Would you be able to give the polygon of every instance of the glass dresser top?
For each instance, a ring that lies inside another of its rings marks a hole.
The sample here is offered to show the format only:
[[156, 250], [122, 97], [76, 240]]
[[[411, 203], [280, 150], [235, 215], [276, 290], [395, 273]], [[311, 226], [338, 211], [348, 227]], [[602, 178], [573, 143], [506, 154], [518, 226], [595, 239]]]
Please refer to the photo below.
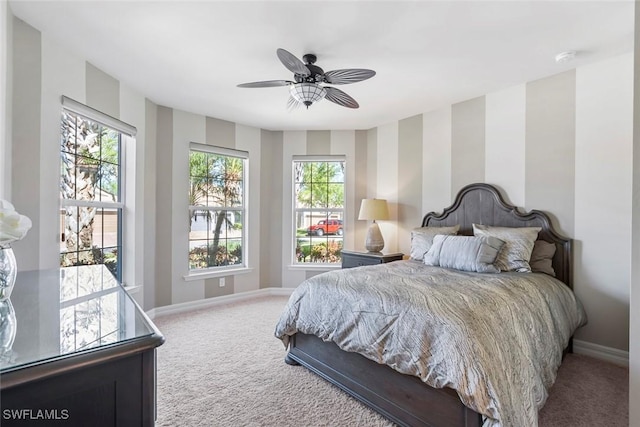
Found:
[[0, 302], [0, 372], [8, 371], [79, 352], [95, 350], [115, 344], [152, 335], [157, 332], [129, 295], [104, 265], [90, 265], [47, 270], [19, 272], [10, 298]]

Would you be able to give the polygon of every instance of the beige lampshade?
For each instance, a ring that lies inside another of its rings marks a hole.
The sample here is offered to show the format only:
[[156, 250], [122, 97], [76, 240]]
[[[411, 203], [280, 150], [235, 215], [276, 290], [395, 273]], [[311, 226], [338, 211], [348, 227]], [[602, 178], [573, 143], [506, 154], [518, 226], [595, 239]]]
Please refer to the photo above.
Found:
[[362, 199], [358, 220], [389, 220], [389, 215], [387, 203], [386, 199]]

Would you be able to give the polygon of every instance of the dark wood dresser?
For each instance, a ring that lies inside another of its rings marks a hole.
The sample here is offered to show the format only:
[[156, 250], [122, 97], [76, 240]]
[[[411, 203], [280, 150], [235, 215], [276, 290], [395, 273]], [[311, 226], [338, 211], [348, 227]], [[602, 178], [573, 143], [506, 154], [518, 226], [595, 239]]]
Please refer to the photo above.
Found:
[[372, 265], [386, 263], [403, 259], [404, 254], [400, 253], [382, 254], [384, 253], [365, 252], [341, 250], [342, 262], [342, 268], [350, 268], [368, 265]]
[[[103, 265], [24, 272], [19, 273], [10, 300], [0, 301], [2, 317], [0, 333], [3, 346], [0, 350], [0, 423], [3, 427], [16, 426], [154, 426], [156, 413], [155, 350], [165, 339], [131, 297]], [[12, 346], [8, 344], [13, 333], [15, 337]]]

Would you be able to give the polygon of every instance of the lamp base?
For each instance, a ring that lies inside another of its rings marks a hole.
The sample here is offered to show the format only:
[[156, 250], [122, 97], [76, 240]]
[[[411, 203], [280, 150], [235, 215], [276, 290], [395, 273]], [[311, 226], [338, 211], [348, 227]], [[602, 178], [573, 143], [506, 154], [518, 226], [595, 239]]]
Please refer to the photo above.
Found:
[[384, 241], [380, 230], [378, 224], [374, 221], [369, 228], [366, 237], [365, 244], [365, 248], [370, 252], [380, 252], [384, 247]]

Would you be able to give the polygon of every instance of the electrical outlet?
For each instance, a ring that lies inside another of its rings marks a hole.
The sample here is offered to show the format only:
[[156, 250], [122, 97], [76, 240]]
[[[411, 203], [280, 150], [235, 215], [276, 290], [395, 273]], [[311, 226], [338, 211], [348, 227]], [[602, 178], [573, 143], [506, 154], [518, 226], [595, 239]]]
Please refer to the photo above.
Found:
[[219, 279], [219, 287], [224, 287], [225, 285], [225, 278], [223, 277]]

